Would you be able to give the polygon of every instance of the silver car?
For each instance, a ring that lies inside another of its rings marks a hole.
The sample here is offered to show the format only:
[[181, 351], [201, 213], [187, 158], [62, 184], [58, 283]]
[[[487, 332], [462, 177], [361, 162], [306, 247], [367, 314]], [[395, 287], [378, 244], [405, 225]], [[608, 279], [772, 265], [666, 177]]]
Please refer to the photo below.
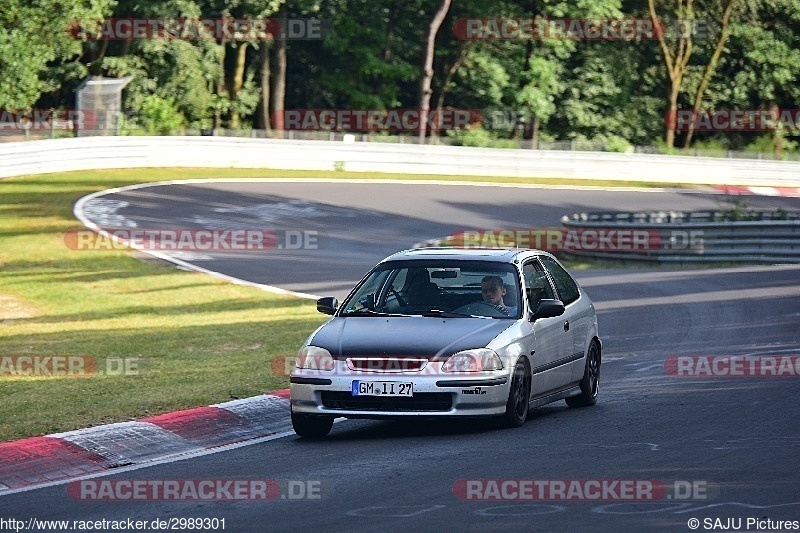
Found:
[[336, 417], [382, 419], [400, 417], [496, 417], [506, 427], [519, 427], [525, 422], [529, 409], [563, 399], [572, 407], [595, 405], [598, 396], [601, 348], [594, 305], [582, 288], [551, 254], [536, 250], [428, 248], [403, 251], [382, 260], [357, 285], [340, 306], [335, 297], [319, 298], [316, 309], [333, 317], [312, 333], [298, 354], [296, 366], [291, 375], [291, 418], [296, 434], [314, 439], [327, 435]]

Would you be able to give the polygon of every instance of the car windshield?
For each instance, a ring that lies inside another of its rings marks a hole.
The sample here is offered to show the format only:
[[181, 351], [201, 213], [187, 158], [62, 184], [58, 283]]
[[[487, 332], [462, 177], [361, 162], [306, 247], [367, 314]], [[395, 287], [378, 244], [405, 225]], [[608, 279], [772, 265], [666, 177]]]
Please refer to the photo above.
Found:
[[341, 316], [370, 316], [417, 315], [448, 318], [465, 317], [498, 318], [519, 318], [519, 284], [516, 268], [512, 264], [475, 261], [451, 261], [410, 261], [386, 263], [380, 265], [368, 275], [342, 306]]

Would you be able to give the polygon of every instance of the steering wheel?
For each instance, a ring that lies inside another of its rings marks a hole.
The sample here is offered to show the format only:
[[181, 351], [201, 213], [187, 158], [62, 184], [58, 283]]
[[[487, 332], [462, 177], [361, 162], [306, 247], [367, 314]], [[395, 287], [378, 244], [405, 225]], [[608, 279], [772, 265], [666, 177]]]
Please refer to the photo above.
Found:
[[477, 301], [465, 305], [453, 310], [453, 313], [476, 315], [494, 317], [505, 317], [509, 316], [508, 311], [500, 306], [484, 301]]

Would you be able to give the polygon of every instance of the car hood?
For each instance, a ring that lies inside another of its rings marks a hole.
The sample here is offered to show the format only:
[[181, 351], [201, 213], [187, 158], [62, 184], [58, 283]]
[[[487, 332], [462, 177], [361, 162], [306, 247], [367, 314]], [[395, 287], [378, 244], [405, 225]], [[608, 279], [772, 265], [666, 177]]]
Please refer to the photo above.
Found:
[[432, 360], [437, 356], [445, 357], [462, 350], [484, 347], [503, 331], [513, 325], [516, 321], [505, 319], [456, 318], [443, 318], [413, 316], [409, 317], [335, 317], [318, 330], [308, 343], [326, 349], [338, 359], [355, 356], [425, 357]]

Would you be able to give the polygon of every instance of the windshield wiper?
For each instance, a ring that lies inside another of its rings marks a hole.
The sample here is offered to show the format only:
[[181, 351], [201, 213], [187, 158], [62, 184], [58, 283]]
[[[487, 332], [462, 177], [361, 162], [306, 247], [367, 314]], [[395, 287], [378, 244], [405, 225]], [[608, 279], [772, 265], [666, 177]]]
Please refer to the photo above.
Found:
[[436, 309], [432, 309], [421, 313], [422, 317], [432, 317], [455, 318], [491, 318], [489, 317], [475, 315], [459, 313], [455, 313]]
[[349, 311], [344, 312], [341, 316], [363, 316], [386, 317], [396, 317], [409, 316], [407, 315], [398, 314], [379, 312], [375, 311], [365, 308]]

